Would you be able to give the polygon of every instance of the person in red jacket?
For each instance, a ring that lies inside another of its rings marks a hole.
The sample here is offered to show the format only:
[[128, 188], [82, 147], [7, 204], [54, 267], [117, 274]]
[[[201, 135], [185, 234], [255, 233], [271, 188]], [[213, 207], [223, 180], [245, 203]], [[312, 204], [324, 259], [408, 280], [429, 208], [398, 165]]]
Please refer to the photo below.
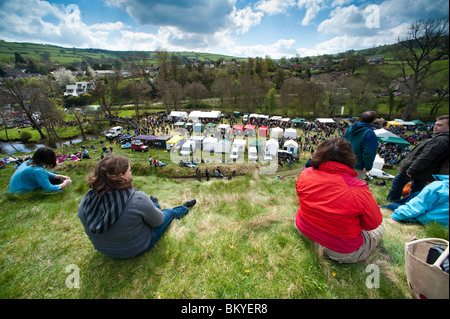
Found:
[[356, 178], [357, 174], [353, 169], [356, 163], [356, 159], [350, 143], [342, 138], [330, 138], [320, 144], [310, 161], [312, 166], [303, 170], [295, 184], [299, 199], [299, 204], [295, 224], [298, 233], [305, 236], [324, 247], [324, 254], [334, 260], [345, 263], [353, 263], [366, 259], [377, 245], [383, 236], [382, 215], [378, 205], [366, 183]]

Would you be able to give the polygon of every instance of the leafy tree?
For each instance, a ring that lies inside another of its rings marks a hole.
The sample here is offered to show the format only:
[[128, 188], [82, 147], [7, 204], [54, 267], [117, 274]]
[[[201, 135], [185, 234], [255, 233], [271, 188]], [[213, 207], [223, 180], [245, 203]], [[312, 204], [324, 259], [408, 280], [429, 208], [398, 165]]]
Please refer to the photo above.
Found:
[[[407, 120], [409, 116], [415, 108], [415, 99], [420, 93], [424, 84], [424, 81], [441, 70], [436, 69], [432, 67], [436, 62], [449, 55], [449, 22], [448, 18], [425, 20], [421, 20], [411, 25], [406, 38], [400, 39], [393, 52], [395, 57], [400, 63], [399, 65], [404, 79], [410, 76], [412, 80], [409, 86], [408, 99], [404, 110], [401, 116], [402, 120]], [[445, 69], [450, 68], [447, 62]]]

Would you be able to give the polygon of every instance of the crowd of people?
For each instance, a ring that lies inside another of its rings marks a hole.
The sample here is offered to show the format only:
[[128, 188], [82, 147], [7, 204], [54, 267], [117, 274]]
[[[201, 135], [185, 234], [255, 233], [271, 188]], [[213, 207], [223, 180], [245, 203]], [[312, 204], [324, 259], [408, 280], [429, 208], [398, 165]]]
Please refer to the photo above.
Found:
[[[306, 124], [301, 128], [304, 134], [296, 139], [303, 148], [311, 146], [313, 151], [308, 165], [303, 169], [296, 182], [299, 205], [295, 221], [295, 227], [298, 233], [323, 248], [325, 255], [338, 262], [353, 263], [366, 259], [382, 239], [384, 231], [381, 225], [383, 218], [379, 207], [363, 177], [372, 167], [377, 152], [391, 158], [394, 165], [398, 163], [399, 174], [394, 178], [387, 200], [395, 202], [401, 198], [403, 189], [407, 183], [411, 182], [410, 198], [419, 195], [439, 175], [448, 175], [449, 137], [449, 116], [437, 117], [433, 132], [414, 132], [414, 136], [392, 129], [399, 134], [409, 138], [413, 147], [408, 153], [404, 149], [379, 144], [373, 130], [376, 113], [372, 111], [362, 113], [360, 121], [351, 125], [327, 125]], [[161, 209], [158, 199], [134, 188], [132, 184], [130, 160], [126, 157], [103, 150], [102, 158], [88, 176], [89, 191], [84, 196], [79, 206], [78, 215], [87, 235], [95, 248], [106, 255], [117, 258], [130, 258], [143, 254], [153, 247], [174, 219], [183, 217], [198, 202], [194, 199], [174, 208]], [[49, 192], [58, 192], [72, 184], [70, 177], [46, 170], [58, 164], [59, 158], [63, 161], [73, 157], [56, 155], [53, 149], [45, 147], [37, 150], [32, 158], [21, 163], [12, 175], [9, 186], [9, 193], [25, 193], [40, 189]], [[147, 129], [166, 130], [172, 123], [150, 118], [150, 126], [144, 125]], [[225, 177], [219, 166], [214, 170], [214, 176], [219, 179]], [[149, 157], [150, 165], [162, 166], [157, 160]], [[196, 176], [201, 181], [201, 171], [197, 167]], [[82, 147], [81, 158], [88, 151]], [[211, 173], [207, 169], [206, 174], [208, 180]], [[448, 204], [447, 200], [447, 221], [448, 225]]]

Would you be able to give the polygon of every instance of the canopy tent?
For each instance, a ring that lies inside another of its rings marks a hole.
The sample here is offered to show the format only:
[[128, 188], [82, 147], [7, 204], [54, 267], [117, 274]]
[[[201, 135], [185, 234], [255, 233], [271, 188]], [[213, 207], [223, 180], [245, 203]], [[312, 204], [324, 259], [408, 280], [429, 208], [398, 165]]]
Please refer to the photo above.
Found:
[[243, 135], [244, 129], [245, 128], [241, 125], [234, 125], [232, 129], [232, 133], [235, 135]]
[[266, 142], [265, 147], [264, 157], [269, 157], [276, 156], [279, 148], [279, 144], [277, 140], [273, 139], [270, 139]]
[[187, 112], [177, 111], [173, 111], [168, 115], [168, 119], [186, 120], [187, 118]]
[[283, 136], [283, 132], [284, 132], [282, 128], [278, 127], [277, 127], [270, 129], [270, 134], [271, 138], [277, 139]]
[[126, 134], [121, 136], [117, 139], [120, 140], [118, 141], [125, 140], [133, 138], [134, 135], [130, 134]]
[[289, 129], [285, 129], [284, 136], [285, 138], [289, 138], [296, 139], [297, 137], [297, 133], [296, 129], [288, 128]]
[[315, 121], [318, 121], [320, 123], [325, 123], [323, 124], [330, 123], [335, 123], [335, 121], [331, 118], [316, 118]]
[[267, 137], [268, 133], [268, 128], [264, 126], [261, 126], [258, 130], [258, 135], [262, 137]]
[[292, 123], [302, 123], [306, 122], [306, 120], [302, 118], [296, 118], [292, 120]]
[[244, 126], [244, 134], [248, 136], [255, 136], [255, 132], [256, 126], [255, 126], [251, 124], [248, 124]]
[[378, 130], [374, 130], [375, 135], [377, 136], [378, 140], [384, 143], [390, 143], [400, 145], [408, 146], [411, 145], [407, 141], [392, 133], [384, 129], [376, 129]]
[[211, 137], [206, 137], [203, 141], [202, 146], [203, 144], [203, 151], [212, 152], [214, 152], [215, 146], [217, 142], [217, 138]]
[[166, 142], [171, 138], [170, 136], [162, 135], [161, 136], [157, 136], [157, 137], [158, 138], [154, 139], [154, 143], [155, 147], [162, 148], [166, 149]]
[[234, 147], [238, 147], [240, 153], [244, 153], [246, 148], [246, 145], [247, 143], [245, 139], [235, 139], [233, 142], [232, 146]]
[[157, 138], [157, 136], [151, 135], [139, 135], [135, 137], [134, 136], [133, 140], [138, 140], [147, 142], [146, 144], [150, 143], [154, 143], [154, 142]]
[[166, 150], [169, 150], [174, 146], [178, 144], [180, 145], [180, 147], [182, 146], [184, 141], [184, 137], [180, 135], [176, 135], [171, 138], [171, 139], [166, 142]]
[[207, 124], [206, 123], [205, 127], [210, 128], [212, 128], [216, 126], [216, 124], [211, 122]]
[[425, 125], [425, 123], [420, 120], [412, 120], [414, 121], [410, 121], [416, 124], [417, 125]]
[[192, 111], [189, 115], [189, 120], [190, 120], [195, 123], [207, 119], [213, 119], [218, 120], [220, 119], [222, 114], [221, 113], [220, 111], [214, 111], [206, 112], [196, 111]]
[[178, 128], [178, 127], [183, 128], [185, 126], [185, 122], [183, 122], [179, 121], [181, 122], [177, 122], [173, 125]]
[[193, 129], [194, 127], [194, 132], [202, 132], [203, 130], [203, 126], [205, 126], [201, 123], [196, 123], [195, 125], [194, 123]]
[[391, 126], [402, 126], [403, 124], [396, 121], [388, 121], [386, 127], [389, 128]]
[[292, 152], [293, 154], [297, 154], [298, 150], [298, 143], [293, 140], [288, 140], [284, 143], [283, 147], [288, 151]]
[[401, 125], [410, 126], [415, 126], [416, 124], [417, 123], [406, 121], [404, 121], [400, 119], [394, 119], [394, 121], [403, 124]]
[[215, 144], [214, 148], [214, 152], [217, 153], [224, 153], [228, 154], [230, 151], [230, 141], [223, 139], [222, 139]]
[[230, 129], [230, 125], [228, 124], [220, 124], [217, 128], [220, 130], [224, 130], [226, 131]]

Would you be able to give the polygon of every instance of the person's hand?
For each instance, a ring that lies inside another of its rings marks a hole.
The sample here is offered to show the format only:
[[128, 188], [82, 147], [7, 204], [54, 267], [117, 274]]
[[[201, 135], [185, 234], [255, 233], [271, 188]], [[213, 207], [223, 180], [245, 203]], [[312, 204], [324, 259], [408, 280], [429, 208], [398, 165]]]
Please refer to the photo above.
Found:
[[56, 175], [55, 174], [54, 179], [58, 179], [63, 181], [69, 179], [70, 181], [70, 177], [62, 175]]
[[72, 184], [72, 180], [69, 178], [65, 179], [64, 180], [59, 186], [62, 188], [68, 186]]

